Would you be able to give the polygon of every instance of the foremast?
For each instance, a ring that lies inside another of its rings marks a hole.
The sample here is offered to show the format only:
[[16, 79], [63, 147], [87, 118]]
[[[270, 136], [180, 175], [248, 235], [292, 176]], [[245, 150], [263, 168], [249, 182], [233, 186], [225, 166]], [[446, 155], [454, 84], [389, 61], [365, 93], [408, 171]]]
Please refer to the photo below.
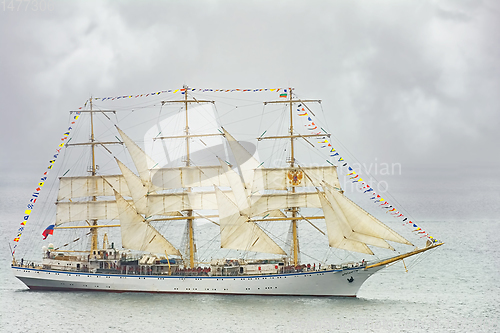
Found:
[[[293, 116], [293, 103], [315, 102], [320, 103], [320, 100], [307, 100], [293, 99], [293, 88], [289, 87], [288, 100], [278, 101], [272, 101], [264, 102], [264, 104], [283, 103], [289, 105], [289, 116], [290, 122], [289, 131], [289, 135], [285, 136], [262, 137], [258, 139], [259, 141], [263, 139], [267, 139], [290, 138], [290, 158], [287, 162], [292, 170], [295, 166], [294, 140], [298, 137], [314, 137], [325, 136], [325, 134], [319, 135], [294, 135]], [[290, 207], [287, 209], [291, 214], [292, 243], [293, 261], [294, 266], [298, 265], [299, 261], [299, 254], [300, 252], [298, 234], [297, 223], [299, 219], [297, 217], [299, 211], [299, 207]], [[289, 190], [293, 193], [295, 193], [295, 187], [291, 186]]]
[[[102, 142], [96, 141], [95, 137], [94, 128], [94, 113], [98, 112], [103, 114], [109, 119], [106, 113], [117, 113], [113, 110], [100, 110], [94, 111], [93, 106], [93, 99], [94, 98], [90, 97], [89, 102], [90, 106], [90, 110], [86, 111], [77, 111], [81, 113], [84, 112], [88, 112], [90, 115], [90, 141], [86, 143], [75, 143], [73, 144], [67, 143], [66, 146], [70, 146], [91, 145], [91, 163], [89, 173], [91, 174], [91, 178], [94, 179], [96, 189], [97, 187], [97, 169], [95, 153], [95, 145], [101, 145], [104, 147], [105, 144], [120, 144], [120, 142]], [[90, 223], [86, 222], [90, 225], [83, 227], [83, 228], [90, 228], [91, 240], [90, 252], [92, 255], [96, 255], [98, 251], [98, 228], [103, 227], [98, 224], [98, 219], [90, 219]], [[92, 194], [91, 199], [92, 203], [97, 201], [97, 196]], [[75, 228], [82, 228], [82, 227], [78, 226], [73, 227], [55, 227], [59, 229]]]

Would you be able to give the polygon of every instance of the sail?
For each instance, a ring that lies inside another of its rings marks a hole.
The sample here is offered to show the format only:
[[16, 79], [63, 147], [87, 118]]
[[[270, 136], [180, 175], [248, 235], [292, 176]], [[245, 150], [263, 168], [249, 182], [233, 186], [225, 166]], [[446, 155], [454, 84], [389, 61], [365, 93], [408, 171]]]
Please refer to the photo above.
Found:
[[[186, 136], [186, 122], [187, 120], [189, 134], [200, 135], [198, 136], [189, 138], [189, 156], [190, 164], [195, 165], [218, 165], [216, 155], [222, 158], [226, 156], [226, 149], [222, 135], [218, 130], [219, 126], [217, 113], [212, 103], [197, 103], [187, 109], [170, 115], [147, 130], [144, 136], [145, 139], [144, 146], [146, 154], [148, 155], [163, 168], [170, 168], [184, 166], [187, 158]], [[166, 136], [170, 138], [158, 139]]]
[[259, 216], [264, 216], [267, 212], [272, 211], [289, 208], [290, 207], [313, 208], [321, 208], [322, 206], [317, 192], [304, 192], [292, 193], [276, 193], [259, 195], [255, 195], [250, 198], [252, 202], [248, 216], [252, 217]]
[[[154, 169], [148, 171], [152, 174], [152, 186], [151, 190], [159, 191], [179, 188], [198, 187], [211, 187], [213, 186], [226, 187], [230, 186], [228, 181], [221, 166], [195, 166], [191, 167], [167, 168]], [[82, 197], [101, 196], [113, 196], [113, 189], [115, 189], [124, 196], [132, 196], [132, 192], [128, 188], [124, 175], [108, 175], [104, 176], [90, 176], [68, 177], [61, 177], [59, 186], [58, 201]]]
[[151, 178], [150, 171], [156, 164], [140, 147], [123, 132], [120, 128], [116, 127], [126, 146], [130, 154], [134, 164], [139, 174], [141, 180], [145, 186], [149, 189], [151, 186]]
[[325, 192], [318, 193], [324, 213], [328, 237], [330, 246], [360, 253], [373, 254], [367, 245], [371, 245], [383, 248], [394, 250], [385, 240], [389, 240], [405, 244], [412, 245], [408, 241], [388, 227], [364, 211], [338, 191], [332, 188], [327, 184], [323, 183]]
[[[190, 192], [151, 194], [147, 195], [147, 216], [158, 215], [167, 215], [171, 212], [186, 210], [215, 210], [220, 209], [218, 206], [215, 192], [211, 191], [205, 191], [201, 192]], [[243, 212], [250, 217], [264, 216], [267, 212], [292, 207], [317, 208], [322, 208], [321, 204], [319, 200], [317, 192], [301, 192], [297, 193], [279, 193], [250, 196], [250, 207]], [[231, 189], [223, 192], [235, 203], [235, 195]]]
[[164, 190], [180, 188], [199, 187], [210, 187], [214, 185], [225, 187], [230, 186], [223, 174], [224, 172], [220, 166], [192, 166], [190, 167], [166, 168], [155, 169], [151, 171], [152, 177], [153, 189], [158, 190]]
[[122, 193], [126, 196], [131, 196], [126, 182], [122, 175], [107, 175], [105, 176], [91, 176], [69, 177], [61, 177], [60, 180], [57, 200], [60, 201], [76, 198], [98, 196], [114, 196], [113, 187]]
[[336, 202], [354, 231], [363, 234], [408, 245], [412, 245], [410, 242], [361, 208], [337, 190], [333, 189], [330, 185], [323, 182], [325, 192], [329, 200], [332, 204]]
[[229, 183], [231, 187], [234, 196], [235, 202], [237, 206], [240, 211], [248, 210], [249, 206], [248, 193], [245, 187], [242, 179], [238, 173], [232, 169], [223, 161], [219, 160], [222, 168]]
[[318, 186], [323, 180], [335, 187], [340, 188], [340, 184], [338, 178], [336, 166], [314, 166], [306, 167], [305, 166], [292, 168], [288, 167], [284, 168], [260, 168], [255, 170], [254, 180], [252, 192], [256, 192], [262, 190], [285, 190], [289, 187], [313, 187]]
[[245, 185], [246, 189], [252, 189], [254, 177], [255, 170], [260, 167], [260, 163], [233, 137], [223, 128], [222, 128], [225, 137], [229, 144], [231, 150], [238, 166], [241, 172]]
[[331, 203], [325, 197], [324, 193], [319, 193], [319, 198], [323, 206], [323, 211], [325, 218], [329, 243], [329, 247], [334, 247], [356, 252], [369, 254], [373, 255], [373, 253], [366, 244], [349, 238], [349, 237], [353, 232], [348, 223], [337, 215]]
[[118, 212], [115, 200], [107, 200], [105, 201], [91, 201], [69, 202], [60, 202], [56, 203], [56, 225], [58, 225], [69, 222], [91, 220], [112, 220], [118, 218]]
[[[280, 168], [265, 168], [261, 167], [254, 170], [247, 170], [248, 177], [253, 177], [253, 183], [252, 192], [263, 190], [285, 190], [289, 187], [315, 187], [324, 180], [335, 187], [340, 188], [336, 167], [334, 166], [317, 166], [305, 167], [303, 166], [299, 168], [292, 168], [288, 167]], [[154, 180], [158, 174], [165, 173], [161, 176], [166, 181], [156, 182], [155, 180], [153, 184], [164, 189], [180, 187], [212, 186], [213, 185], [224, 187], [229, 185], [222, 175], [223, 170], [218, 166], [204, 166], [200, 167], [194, 167], [174, 169], [159, 169], [154, 171], [155, 173]], [[247, 182], [244, 186], [247, 187]]]
[[161, 254], [167, 253], [169, 255], [180, 255], [180, 252], [140, 215], [119, 193], [115, 191], [116, 202], [119, 212], [121, 228], [122, 242], [122, 246], [129, 249], [142, 251]]
[[[149, 194], [147, 197], [147, 209], [146, 216], [159, 215], [168, 215], [172, 212], [187, 210], [217, 210], [218, 208], [216, 197], [213, 191], [205, 191], [201, 192], [183, 192], [175, 193], [153, 194]], [[227, 194], [231, 196], [233, 194]]]
[[217, 203], [219, 207], [219, 217], [221, 240], [221, 248], [226, 248], [240, 250], [287, 255], [255, 222], [248, 222], [246, 216], [241, 214], [237, 206], [223, 192], [216, 188]]
[[[145, 213], [147, 209], [147, 200], [146, 195], [148, 194], [148, 190], [139, 177], [138, 177], [127, 167], [119, 160], [115, 158], [116, 161], [130, 190], [130, 195], [134, 203], [135, 209], [140, 213]], [[116, 189], [119, 193], [118, 189]]]

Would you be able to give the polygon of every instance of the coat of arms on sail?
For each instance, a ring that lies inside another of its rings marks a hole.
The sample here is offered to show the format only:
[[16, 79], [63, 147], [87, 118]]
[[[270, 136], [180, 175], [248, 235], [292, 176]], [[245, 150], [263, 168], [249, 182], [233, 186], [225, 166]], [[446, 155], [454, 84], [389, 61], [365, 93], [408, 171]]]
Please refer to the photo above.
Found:
[[288, 172], [288, 176], [289, 182], [291, 185], [296, 186], [300, 184], [303, 177], [303, 172], [300, 170], [292, 170]]

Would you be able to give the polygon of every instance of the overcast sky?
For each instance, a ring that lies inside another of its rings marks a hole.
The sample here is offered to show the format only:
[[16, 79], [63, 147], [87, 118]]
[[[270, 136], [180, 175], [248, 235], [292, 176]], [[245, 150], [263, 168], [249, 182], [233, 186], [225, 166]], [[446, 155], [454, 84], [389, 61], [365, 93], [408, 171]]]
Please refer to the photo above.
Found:
[[416, 163], [461, 163], [500, 164], [499, 144], [500, 140], [500, 2], [493, 1], [216, 1], [48, 1], [52, 6], [43, 10], [25, 2], [11, 11], [6, 0], [7, 9], [0, 6], [0, 35], [1, 169], [41, 170], [54, 150], [54, 146], [68, 122], [68, 111], [78, 108], [91, 96], [110, 96], [170, 89], [186, 85], [203, 88], [257, 88], [293, 86], [300, 97], [322, 99], [330, 130], [361, 161]]

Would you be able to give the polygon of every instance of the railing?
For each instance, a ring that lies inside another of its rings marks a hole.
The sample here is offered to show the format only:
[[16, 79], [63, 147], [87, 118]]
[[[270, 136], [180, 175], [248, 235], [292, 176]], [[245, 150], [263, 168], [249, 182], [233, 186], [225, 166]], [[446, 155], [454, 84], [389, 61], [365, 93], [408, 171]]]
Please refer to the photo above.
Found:
[[[272, 271], [242, 272], [235, 270], [235, 266], [220, 266], [206, 267], [186, 268], [180, 269], [176, 267], [170, 270], [166, 269], [162, 270], [158, 268], [166, 268], [165, 266], [151, 265], [120, 265], [113, 268], [79, 267], [55, 267], [34, 262], [21, 260], [12, 262], [12, 267], [26, 268], [31, 269], [44, 269], [60, 271], [88, 273], [100, 273], [112, 275], [131, 275], [178, 276], [241, 276], [264, 275], [287, 274], [294, 273], [313, 272], [325, 270], [342, 270], [354, 268], [359, 268], [368, 266], [366, 261], [354, 263], [350, 263], [339, 265], [332, 265], [321, 266], [321, 264], [315, 265], [280, 266], [276, 271]], [[241, 267], [249, 265], [242, 265]]]

